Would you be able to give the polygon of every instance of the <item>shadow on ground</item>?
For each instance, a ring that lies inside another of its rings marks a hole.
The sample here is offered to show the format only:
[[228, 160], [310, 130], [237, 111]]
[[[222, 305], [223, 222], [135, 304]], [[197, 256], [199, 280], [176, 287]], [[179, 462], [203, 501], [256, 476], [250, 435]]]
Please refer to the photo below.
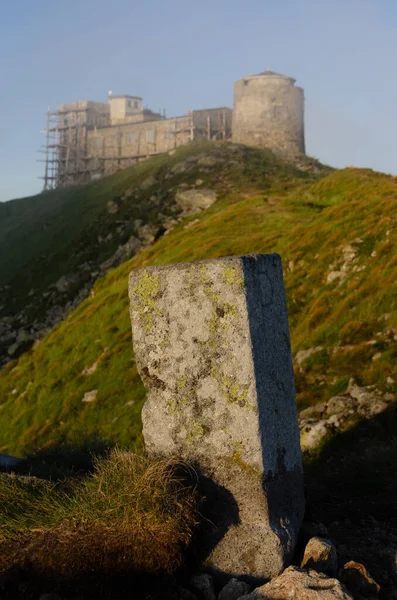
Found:
[[[366, 565], [372, 577], [383, 587], [379, 597], [386, 600], [397, 587], [397, 574], [393, 575], [391, 554], [397, 549], [397, 403], [380, 415], [357, 424], [349, 430], [329, 440], [313, 455], [305, 457], [306, 522], [323, 525], [323, 536], [332, 539], [337, 547], [340, 567], [351, 559]], [[150, 593], [152, 598], [172, 598], [176, 588], [184, 584], [190, 575], [190, 569], [180, 570], [171, 576], [156, 576], [133, 572], [116, 577], [87, 573], [84, 581], [74, 582], [58, 582], [44, 577], [39, 573], [31, 573], [27, 567], [24, 572], [13, 572], [0, 575], [1, 598], [26, 600], [36, 598], [38, 593], [59, 592], [63, 599], [77, 595], [84, 600], [91, 598], [124, 598], [130, 594], [139, 599]], [[53, 447], [31, 455], [20, 467], [21, 474], [56, 480], [66, 477], [84, 475], [93, 469], [93, 455], [107, 456], [109, 445], [94, 441], [75, 448]], [[204, 528], [223, 516], [204, 504], [201, 508], [206, 519]], [[304, 545], [311, 534], [303, 529], [295, 561], [299, 563]]]
[[[307, 502], [306, 521], [323, 524], [329, 531], [323, 537], [329, 537], [337, 544], [340, 566], [351, 559], [361, 562], [367, 567], [374, 578], [382, 587], [381, 597], [388, 598], [390, 592], [397, 588], [397, 572], [393, 573], [393, 551], [397, 554], [397, 403], [381, 414], [371, 419], [358, 423], [350, 430], [336, 436], [323, 445], [315, 456], [304, 456], [306, 498]], [[301, 539], [300, 551], [306, 539]]]

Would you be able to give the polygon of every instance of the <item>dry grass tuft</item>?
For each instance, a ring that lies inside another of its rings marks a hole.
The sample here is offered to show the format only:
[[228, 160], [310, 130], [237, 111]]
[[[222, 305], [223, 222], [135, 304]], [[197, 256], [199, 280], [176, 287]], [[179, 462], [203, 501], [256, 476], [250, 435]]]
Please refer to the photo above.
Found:
[[107, 577], [137, 573], [171, 573], [183, 564], [184, 553], [190, 542], [197, 522], [196, 501], [196, 490], [185, 483], [186, 467], [177, 461], [150, 460], [144, 456], [115, 449], [104, 459], [96, 459], [93, 473], [81, 479], [74, 478], [55, 483], [34, 478], [4, 474], [0, 479], [0, 572], [15, 568], [27, 574], [65, 582], [83, 580], [87, 577]]

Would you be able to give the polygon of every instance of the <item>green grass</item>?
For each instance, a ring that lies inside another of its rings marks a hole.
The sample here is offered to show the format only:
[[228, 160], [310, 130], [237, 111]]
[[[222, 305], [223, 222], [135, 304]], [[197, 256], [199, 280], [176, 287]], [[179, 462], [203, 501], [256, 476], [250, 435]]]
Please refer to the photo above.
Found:
[[[64, 275], [77, 272], [79, 279], [75, 286], [78, 290], [87, 279], [78, 269], [79, 265], [92, 262], [99, 264], [111, 256], [119, 246], [136, 233], [134, 220], [141, 220], [143, 224], [157, 222], [159, 213], [166, 215], [176, 213], [172, 201], [176, 185], [183, 183], [193, 184], [198, 177], [222, 193], [226, 183], [238, 185], [263, 186], [263, 180], [274, 181], [275, 174], [280, 182], [294, 175], [310, 178], [308, 174], [300, 172], [276, 158], [271, 153], [240, 147], [231, 152], [228, 144], [215, 144], [203, 141], [190, 144], [179, 149], [171, 155], [166, 153], [98, 181], [82, 186], [45, 192], [33, 197], [23, 198], [0, 204], [0, 287], [11, 286], [2, 290], [0, 316], [15, 313], [28, 303], [33, 303], [29, 316], [36, 318], [45, 312], [47, 305], [45, 298], [41, 297], [42, 292]], [[218, 166], [204, 170], [191, 163], [185, 173], [172, 173], [173, 166], [204, 153], [212, 155], [223, 163]], [[154, 182], [146, 188], [139, 185], [153, 177]], [[115, 213], [109, 211], [110, 204], [118, 208]], [[33, 290], [33, 296], [26, 297]]]
[[[0, 371], [0, 451], [19, 453], [44, 444], [96, 435], [110, 443], [133, 444], [139, 438], [141, 429], [140, 414], [145, 395], [134, 360], [128, 311], [127, 282], [129, 270], [143, 266], [251, 253], [278, 252], [283, 259], [293, 352], [316, 346], [323, 349], [296, 369], [297, 405], [304, 407], [342, 391], [352, 376], [362, 385], [377, 384], [394, 393], [397, 373], [394, 331], [397, 326], [397, 289], [396, 226], [397, 184], [395, 178], [370, 171], [350, 168], [319, 177], [300, 172], [279, 162], [269, 153], [239, 147], [236, 151], [217, 145], [214, 151], [223, 153], [224, 161], [212, 173], [203, 173], [208, 185], [219, 188], [219, 200], [208, 210], [197, 216], [187, 218], [165, 237], [97, 282], [91, 296], [34, 348]], [[82, 402], [85, 392], [98, 389], [96, 400], [90, 404]], [[342, 271], [344, 277], [326, 281], [331, 270]], [[97, 370], [90, 376], [83, 372], [98, 360]], [[169, 156], [162, 165], [164, 182], [168, 167]], [[345, 257], [348, 244], [354, 251], [354, 257]], [[184, 181], [197, 177], [197, 172], [191, 172]], [[129, 170], [118, 176], [128, 179]], [[185, 230], [186, 225], [196, 219], [196, 223]], [[151, 169], [149, 160], [144, 169]]]

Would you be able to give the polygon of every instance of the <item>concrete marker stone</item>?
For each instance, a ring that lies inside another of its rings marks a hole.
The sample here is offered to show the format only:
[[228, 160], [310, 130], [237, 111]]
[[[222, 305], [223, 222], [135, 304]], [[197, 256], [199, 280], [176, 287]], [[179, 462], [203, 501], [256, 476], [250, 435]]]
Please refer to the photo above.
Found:
[[202, 559], [213, 571], [227, 575], [245, 575], [261, 581], [280, 574], [292, 558], [304, 508], [301, 457], [287, 314], [281, 260], [277, 254], [222, 258], [204, 261], [138, 269], [131, 272], [129, 287], [131, 320], [137, 367], [149, 394], [142, 412], [143, 433], [147, 450], [152, 455], [181, 457], [195, 465], [199, 472], [209, 511], [206, 524], [201, 530]]

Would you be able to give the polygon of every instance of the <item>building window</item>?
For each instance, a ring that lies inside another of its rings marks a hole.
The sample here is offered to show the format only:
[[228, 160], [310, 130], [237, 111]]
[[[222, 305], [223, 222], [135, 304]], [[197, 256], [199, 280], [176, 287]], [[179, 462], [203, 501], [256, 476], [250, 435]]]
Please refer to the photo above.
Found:
[[137, 140], [137, 132], [132, 132], [125, 135], [125, 142], [127, 145], [130, 144], [135, 144]]
[[155, 131], [153, 130], [147, 130], [146, 133], [146, 141], [149, 142], [154, 142], [155, 138]]
[[99, 150], [101, 147], [102, 143], [102, 139], [99, 137], [97, 137], [93, 139], [93, 146], [94, 150]]
[[139, 102], [137, 101], [134, 102], [134, 107], [137, 109], [139, 106]]
[[127, 103], [128, 108], [131, 108], [132, 104], [131, 100], [128, 100]]

